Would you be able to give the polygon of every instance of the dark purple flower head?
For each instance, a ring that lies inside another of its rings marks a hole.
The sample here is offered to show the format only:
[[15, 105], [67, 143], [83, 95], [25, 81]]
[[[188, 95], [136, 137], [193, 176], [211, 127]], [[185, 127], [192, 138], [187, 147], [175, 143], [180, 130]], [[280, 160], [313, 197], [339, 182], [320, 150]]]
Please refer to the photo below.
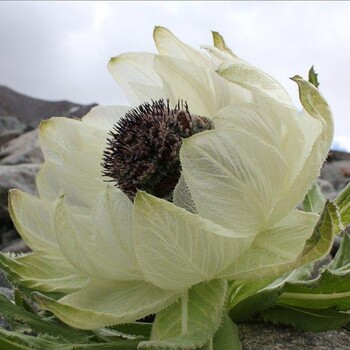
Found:
[[179, 153], [183, 138], [189, 137], [197, 133], [213, 128], [213, 123], [208, 118], [190, 114], [188, 107], [186, 102], [181, 101], [171, 110], [168, 101], [161, 100], [145, 103], [136, 108], [130, 110], [113, 128], [107, 141], [107, 147], [103, 155], [103, 175], [111, 178], [123, 192], [132, 200], [139, 189], [161, 198], [171, 200], [173, 191], [180, 177], [181, 167]]

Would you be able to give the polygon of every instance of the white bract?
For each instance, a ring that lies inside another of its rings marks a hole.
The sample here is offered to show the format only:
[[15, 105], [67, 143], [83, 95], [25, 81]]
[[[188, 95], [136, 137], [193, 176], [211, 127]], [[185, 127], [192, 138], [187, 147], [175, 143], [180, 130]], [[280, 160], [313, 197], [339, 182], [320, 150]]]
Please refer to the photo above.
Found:
[[[180, 153], [182, 176], [174, 192], [173, 202], [151, 196], [145, 192], [138, 192], [133, 203], [116, 187], [105, 182], [100, 164], [108, 133], [114, 125], [131, 107], [95, 107], [81, 120], [53, 118], [40, 124], [40, 143], [46, 160], [37, 176], [38, 197], [15, 190], [11, 190], [9, 208], [16, 227], [33, 252], [23, 257], [1, 256], [2, 266], [13, 274], [21, 285], [43, 292], [61, 292], [66, 295], [57, 301], [38, 295], [41, 305], [52, 311], [65, 322], [75, 327], [91, 329], [104, 326], [130, 322], [168, 307], [188, 290], [217, 279], [251, 279], [280, 274], [306, 262], [304, 246], [307, 239], [311, 237], [318, 218], [317, 214], [298, 211], [297, 207], [318, 175], [331, 143], [333, 132], [332, 116], [327, 104], [316, 88], [298, 76], [292, 79], [298, 84], [304, 111], [298, 111], [283, 88], [272, 78], [233, 55], [218, 34], [214, 33], [214, 47], [205, 47], [206, 51], [199, 52], [182, 43], [165, 28], [157, 27], [153, 34], [159, 54], [127, 53], [111, 59], [108, 67], [112, 75], [123, 88], [134, 106], [153, 99], [168, 98], [174, 106], [180, 98], [187, 101], [191, 113], [212, 118], [216, 129], [199, 133], [183, 141]], [[217, 288], [227, 288], [225, 283], [216, 283]], [[317, 251], [316, 256], [325, 254], [330, 244], [324, 251]]]

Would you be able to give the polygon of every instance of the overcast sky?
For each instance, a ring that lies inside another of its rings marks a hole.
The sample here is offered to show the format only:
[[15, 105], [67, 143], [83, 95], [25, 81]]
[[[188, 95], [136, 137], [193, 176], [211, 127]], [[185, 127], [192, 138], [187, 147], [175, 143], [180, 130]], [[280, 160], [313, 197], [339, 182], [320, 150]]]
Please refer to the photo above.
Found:
[[218, 2], [169, 2], [52, 2], [10, 2], [0, 1], [0, 84], [37, 98], [52, 100], [66, 99], [80, 103], [123, 104], [128, 103], [122, 91], [109, 75], [106, 65], [110, 57], [129, 51], [156, 51], [152, 39], [152, 32], [155, 25], [166, 26], [181, 39], [195, 47], [211, 43], [211, 30], [219, 31], [234, 52], [252, 64], [262, 69], [280, 81], [297, 102], [296, 85], [287, 78], [296, 74], [306, 77], [308, 69], [314, 64], [321, 83], [320, 88], [332, 107], [335, 116], [337, 137], [339, 141], [350, 139], [350, 115], [349, 111], [350, 93], [350, 2], [315, 2]]

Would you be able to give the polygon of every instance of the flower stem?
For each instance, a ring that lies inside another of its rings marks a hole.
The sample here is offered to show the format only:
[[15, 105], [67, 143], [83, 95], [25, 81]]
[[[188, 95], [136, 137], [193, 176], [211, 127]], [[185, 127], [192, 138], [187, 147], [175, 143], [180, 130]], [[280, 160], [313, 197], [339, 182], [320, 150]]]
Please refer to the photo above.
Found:
[[188, 329], [188, 291], [186, 290], [183, 294], [181, 298], [181, 334], [183, 335], [187, 333]]

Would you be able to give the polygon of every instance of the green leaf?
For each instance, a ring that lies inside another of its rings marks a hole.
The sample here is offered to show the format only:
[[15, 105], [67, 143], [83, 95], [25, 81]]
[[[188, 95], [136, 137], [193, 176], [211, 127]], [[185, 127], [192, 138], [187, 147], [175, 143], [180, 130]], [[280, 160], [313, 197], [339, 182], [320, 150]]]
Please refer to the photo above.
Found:
[[175, 302], [179, 297], [181, 293], [161, 289], [145, 281], [112, 281], [92, 279], [89, 284], [76, 293], [70, 294], [57, 301], [35, 291], [33, 294], [41, 308], [51, 311], [60, 319], [71, 326], [82, 329], [94, 329], [107, 326], [132, 322], [151, 314], [156, 313]]
[[331, 330], [340, 328], [341, 327], [350, 321], [350, 314], [332, 309], [309, 309], [297, 308], [290, 306], [285, 306], [281, 305], [270, 309], [266, 311], [262, 314], [262, 319], [265, 321], [271, 322], [275, 324], [280, 324], [293, 326], [298, 329], [305, 331], [318, 332]]
[[32, 313], [25, 310], [21, 307], [16, 305], [10, 301], [4, 296], [0, 294], [0, 316], [3, 316], [8, 321], [12, 320], [18, 322], [22, 324], [27, 324], [31, 329], [37, 333], [48, 334], [51, 336], [61, 337], [68, 340], [72, 342], [86, 340], [90, 337], [94, 337], [94, 333], [90, 332], [82, 331], [74, 329], [60, 322], [55, 322], [52, 320], [42, 318], [37, 315]]
[[219, 329], [215, 334], [213, 341], [213, 350], [241, 350], [242, 348], [239, 338], [238, 333], [238, 328], [235, 323], [231, 320], [227, 314], [225, 314], [223, 320], [222, 324]]
[[214, 280], [214, 281], [199, 284], [191, 288], [188, 292], [188, 301], [186, 305], [185, 298], [177, 302], [168, 308], [158, 313], [155, 320], [152, 331], [151, 340], [139, 343], [139, 348], [156, 349], [184, 349], [200, 347], [206, 344], [218, 329], [222, 320], [224, 306], [227, 289], [227, 283], [223, 280]]
[[319, 85], [320, 85], [318, 81], [318, 74], [315, 72], [314, 67], [315, 66], [312, 66], [309, 71], [308, 74], [308, 81], [312, 84], [313, 84], [317, 89]]
[[68, 292], [74, 291], [82, 285], [86, 281], [86, 277], [71, 274], [50, 262], [40, 253], [30, 253], [26, 255], [15, 257], [0, 252], [0, 269], [2, 269], [10, 283], [19, 288], [28, 295], [34, 290], [43, 292], [54, 297], [61, 296], [63, 291]]
[[0, 328], [0, 348], [5, 350], [76, 350], [80, 349], [113, 350], [137, 350], [138, 340], [122, 340], [120, 339], [111, 341], [107, 343], [88, 343], [90, 342], [72, 344], [63, 342], [58, 339], [51, 339], [49, 340], [41, 337], [37, 337], [4, 330], [5, 329]]
[[299, 266], [304, 265], [310, 262], [317, 260], [323, 256], [329, 253], [333, 243], [334, 237], [338, 228], [340, 224], [336, 206], [332, 202], [327, 201], [320, 215], [320, 217], [315, 227], [312, 235], [306, 242], [303, 250], [300, 255]]
[[337, 206], [338, 206], [338, 210], [340, 215], [342, 224], [344, 228], [350, 224], [350, 182], [340, 193], [336, 198], [334, 201]]
[[286, 283], [283, 289], [283, 292], [278, 299], [278, 304], [311, 309], [325, 309], [334, 307], [337, 310], [346, 311], [350, 311], [350, 271], [343, 272], [331, 271], [326, 268], [316, 280], [304, 281]]
[[314, 183], [306, 195], [301, 205], [301, 210], [305, 211], [306, 212], [310, 212], [319, 213], [322, 209], [326, 201], [326, 199], [324, 195], [323, 195], [317, 182], [314, 182]]
[[340, 270], [338, 269], [344, 270], [349, 268], [350, 264], [350, 238], [348, 234], [344, 234], [344, 235], [341, 240], [339, 249], [338, 250], [334, 258], [328, 266], [329, 270]]

